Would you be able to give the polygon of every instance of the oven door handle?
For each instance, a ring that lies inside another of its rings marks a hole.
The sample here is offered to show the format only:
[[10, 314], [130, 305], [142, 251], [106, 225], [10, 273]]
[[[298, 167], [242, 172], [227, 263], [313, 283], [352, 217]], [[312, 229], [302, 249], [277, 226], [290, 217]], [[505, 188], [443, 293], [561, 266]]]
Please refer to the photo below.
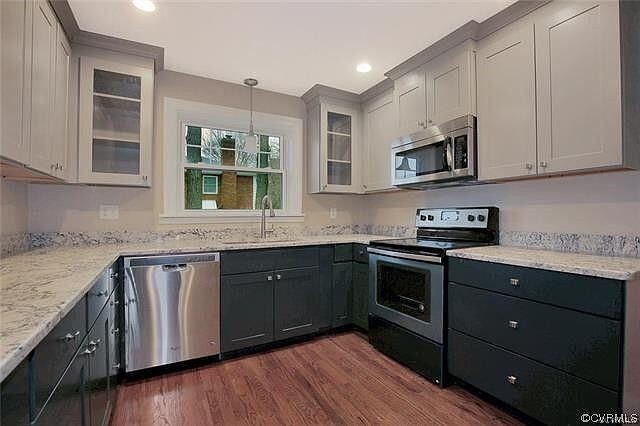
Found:
[[436, 263], [442, 263], [442, 259], [437, 256], [423, 255], [392, 251], [369, 247], [367, 250], [370, 253], [404, 259], [422, 261]]

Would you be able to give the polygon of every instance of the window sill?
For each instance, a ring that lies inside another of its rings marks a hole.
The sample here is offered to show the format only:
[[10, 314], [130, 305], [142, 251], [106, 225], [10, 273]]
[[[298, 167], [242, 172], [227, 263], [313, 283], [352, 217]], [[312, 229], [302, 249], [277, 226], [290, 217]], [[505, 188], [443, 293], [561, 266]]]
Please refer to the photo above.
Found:
[[[159, 220], [159, 224], [211, 224], [234, 223], [257, 223], [260, 219], [261, 215], [261, 211], [249, 211], [245, 212], [237, 211], [219, 211], [214, 213], [202, 212], [184, 213], [186, 214], [178, 216], [166, 215], [160, 215]], [[297, 223], [304, 222], [304, 213], [296, 213], [278, 214], [274, 217], [269, 217], [267, 211], [267, 221], [270, 223]]]

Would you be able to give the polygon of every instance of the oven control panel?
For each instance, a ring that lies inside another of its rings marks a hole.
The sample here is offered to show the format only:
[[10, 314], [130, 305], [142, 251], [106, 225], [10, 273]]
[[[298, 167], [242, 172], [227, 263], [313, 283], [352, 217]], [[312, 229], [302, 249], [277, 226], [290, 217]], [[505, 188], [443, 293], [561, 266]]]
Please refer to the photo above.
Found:
[[452, 208], [450, 209], [418, 209], [416, 216], [416, 227], [442, 228], [477, 228], [484, 229], [488, 227], [490, 208]]

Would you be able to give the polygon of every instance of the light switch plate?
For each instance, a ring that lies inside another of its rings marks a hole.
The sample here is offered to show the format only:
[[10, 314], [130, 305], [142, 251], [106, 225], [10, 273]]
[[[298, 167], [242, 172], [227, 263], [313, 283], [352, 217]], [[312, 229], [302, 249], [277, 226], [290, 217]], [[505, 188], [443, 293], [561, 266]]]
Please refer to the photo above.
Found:
[[105, 220], [115, 220], [119, 219], [119, 205], [100, 205], [99, 210], [99, 215], [100, 219]]

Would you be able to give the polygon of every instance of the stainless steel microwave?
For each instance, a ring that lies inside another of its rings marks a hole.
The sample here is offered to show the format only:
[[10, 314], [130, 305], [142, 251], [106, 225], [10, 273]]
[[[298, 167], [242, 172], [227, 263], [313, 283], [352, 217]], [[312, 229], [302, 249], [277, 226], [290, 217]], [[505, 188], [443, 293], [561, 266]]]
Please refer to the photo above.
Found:
[[477, 179], [476, 142], [476, 116], [467, 115], [424, 130], [399, 139], [392, 144], [392, 181], [394, 186], [410, 188], [419, 188], [440, 183], [453, 183], [461, 181], [473, 181]]

